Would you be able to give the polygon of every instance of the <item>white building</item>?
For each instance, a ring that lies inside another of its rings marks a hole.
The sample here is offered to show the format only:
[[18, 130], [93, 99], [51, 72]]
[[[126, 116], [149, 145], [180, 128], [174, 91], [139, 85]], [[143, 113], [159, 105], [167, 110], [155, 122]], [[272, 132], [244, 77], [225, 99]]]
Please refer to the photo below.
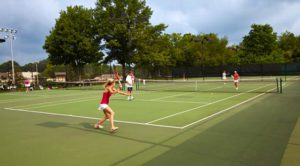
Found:
[[37, 72], [21, 72], [22, 77], [27, 80], [28, 80], [32, 83], [33, 81], [34, 83], [36, 79], [38, 74], [40, 73]]

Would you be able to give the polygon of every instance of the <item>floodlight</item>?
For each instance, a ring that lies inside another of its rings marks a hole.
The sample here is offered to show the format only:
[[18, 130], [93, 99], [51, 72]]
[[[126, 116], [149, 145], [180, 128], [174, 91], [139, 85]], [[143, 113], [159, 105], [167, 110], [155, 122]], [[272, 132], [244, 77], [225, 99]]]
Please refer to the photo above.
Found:
[[2, 38], [0, 42], [5, 42], [6, 39], [10, 39], [11, 49], [11, 54], [12, 70], [12, 75], [13, 79], [12, 82], [14, 86], [15, 84], [15, 79], [14, 66], [13, 51], [13, 40], [17, 38], [13, 35], [17, 33], [17, 30], [16, 29], [8, 28], [0, 28], [0, 32], [4, 32], [9, 33], [3, 37], [5, 38], [3, 40]]

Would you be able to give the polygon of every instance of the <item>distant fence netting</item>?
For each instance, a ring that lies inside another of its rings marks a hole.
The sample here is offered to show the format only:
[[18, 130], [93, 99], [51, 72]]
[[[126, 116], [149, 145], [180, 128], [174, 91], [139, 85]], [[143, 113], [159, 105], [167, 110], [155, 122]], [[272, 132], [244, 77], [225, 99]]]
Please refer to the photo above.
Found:
[[300, 63], [288, 63], [286, 64], [252, 64], [233, 66], [224, 66], [210, 67], [206, 66], [198, 67], [184, 67], [176, 68], [172, 69], [172, 77], [175, 78], [185, 77], [189, 78], [194, 77], [221, 77], [221, 74], [225, 69], [228, 75], [229, 75], [233, 74], [233, 71], [238, 71], [238, 73], [242, 76], [281, 76], [296, 75], [300, 75]]
[[104, 88], [105, 81], [98, 81], [88, 82], [79, 81], [75, 82], [56, 82], [48, 83], [47, 87], [51, 89], [57, 89], [74, 90], [103, 90]]

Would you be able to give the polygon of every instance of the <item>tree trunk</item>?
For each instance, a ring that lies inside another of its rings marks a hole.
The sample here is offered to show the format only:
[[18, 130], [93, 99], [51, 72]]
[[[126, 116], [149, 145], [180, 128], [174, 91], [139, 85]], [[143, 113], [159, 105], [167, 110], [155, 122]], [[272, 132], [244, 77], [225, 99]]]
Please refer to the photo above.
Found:
[[122, 63], [122, 71], [123, 81], [125, 84], [126, 80], [126, 74], [125, 63]]

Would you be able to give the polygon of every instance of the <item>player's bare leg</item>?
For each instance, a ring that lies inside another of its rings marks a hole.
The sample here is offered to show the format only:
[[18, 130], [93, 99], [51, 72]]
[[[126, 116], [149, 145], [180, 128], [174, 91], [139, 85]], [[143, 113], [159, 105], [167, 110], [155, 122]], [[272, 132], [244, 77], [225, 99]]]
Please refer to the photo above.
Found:
[[109, 112], [109, 116], [110, 114], [109, 118], [111, 129], [111, 131], [114, 131], [118, 129], [119, 128], [115, 126], [114, 123], [114, 116], [115, 114], [112, 109], [108, 106], [105, 110], [105, 111]]

